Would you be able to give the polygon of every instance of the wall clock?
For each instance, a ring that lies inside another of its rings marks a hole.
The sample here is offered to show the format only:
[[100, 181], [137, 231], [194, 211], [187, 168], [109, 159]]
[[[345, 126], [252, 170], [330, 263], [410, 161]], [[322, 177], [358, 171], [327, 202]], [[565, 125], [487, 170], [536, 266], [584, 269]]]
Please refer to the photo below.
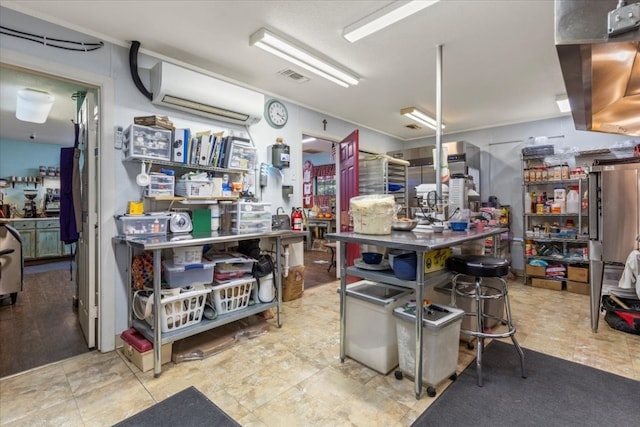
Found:
[[269, 125], [274, 128], [279, 129], [285, 126], [288, 120], [288, 113], [286, 108], [284, 104], [277, 100], [271, 100], [266, 103], [265, 109], [265, 117]]

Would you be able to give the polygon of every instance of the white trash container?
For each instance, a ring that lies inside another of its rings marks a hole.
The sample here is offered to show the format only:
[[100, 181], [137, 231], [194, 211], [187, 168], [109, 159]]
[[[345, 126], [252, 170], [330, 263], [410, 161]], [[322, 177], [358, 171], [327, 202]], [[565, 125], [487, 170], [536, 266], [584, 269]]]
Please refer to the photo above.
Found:
[[410, 289], [364, 280], [347, 285], [345, 351], [346, 355], [378, 372], [386, 375], [398, 365], [398, 353], [395, 320], [392, 315], [393, 309], [407, 301], [412, 292]]
[[[423, 319], [423, 341], [422, 380], [426, 385], [434, 387], [442, 381], [456, 373], [458, 360], [460, 327], [464, 311], [453, 307], [436, 305], [444, 311], [433, 310], [433, 314], [424, 314]], [[415, 374], [416, 353], [415, 313], [406, 313], [402, 306], [394, 309], [393, 315], [396, 319], [398, 345], [399, 367], [402, 372], [413, 378]], [[427, 390], [430, 396], [435, 395], [435, 389]]]

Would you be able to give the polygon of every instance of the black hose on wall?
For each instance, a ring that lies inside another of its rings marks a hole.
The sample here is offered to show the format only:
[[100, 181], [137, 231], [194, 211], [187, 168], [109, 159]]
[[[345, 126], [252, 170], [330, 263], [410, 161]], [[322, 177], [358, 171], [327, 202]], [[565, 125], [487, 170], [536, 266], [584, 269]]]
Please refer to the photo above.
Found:
[[136, 41], [132, 41], [132, 44], [129, 53], [129, 60], [130, 70], [131, 76], [135, 85], [142, 94], [146, 96], [150, 100], [152, 100], [152, 93], [147, 90], [141, 80], [138, 73], [137, 57], [138, 51], [140, 47], [140, 42]]

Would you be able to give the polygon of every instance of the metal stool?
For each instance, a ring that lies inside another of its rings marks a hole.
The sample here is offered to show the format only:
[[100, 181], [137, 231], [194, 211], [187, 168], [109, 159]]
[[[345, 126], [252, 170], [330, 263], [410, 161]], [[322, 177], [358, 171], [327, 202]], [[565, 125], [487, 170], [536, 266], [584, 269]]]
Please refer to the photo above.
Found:
[[[454, 255], [447, 260], [448, 268], [458, 274], [453, 278], [452, 299], [454, 303], [456, 297], [470, 298], [475, 300], [475, 312], [469, 312], [464, 315], [476, 317], [476, 330], [461, 330], [461, 332], [477, 338], [477, 350], [476, 365], [478, 386], [483, 386], [482, 373], [482, 360], [485, 338], [511, 338], [515, 348], [519, 355], [520, 361], [522, 378], [526, 378], [524, 359], [524, 354], [515, 337], [516, 329], [512, 322], [507, 286], [506, 282], [503, 278], [509, 272], [509, 262], [503, 259], [474, 255]], [[490, 299], [503, 299], [506, 312], [506, 319], [484, 313], [484, 301]], [[507, 326], [507, 332], [495, 333], [485, 329], [485, 322], [489, 319], [495, 319]], [[496, 278], [499, 285], [482, 284], [482, 278]], [[474, 283], [457, 281], [462, 276], [471, 276], [475, 278]]]

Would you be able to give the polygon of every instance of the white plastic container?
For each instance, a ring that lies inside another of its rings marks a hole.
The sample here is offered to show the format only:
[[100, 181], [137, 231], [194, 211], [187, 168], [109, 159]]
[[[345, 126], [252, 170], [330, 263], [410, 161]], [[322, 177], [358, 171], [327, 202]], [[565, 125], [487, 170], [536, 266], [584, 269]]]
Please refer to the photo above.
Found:
[[175, 266], [194, 264], [198, 264], [202, 261], [202, 256], [203, 246], [191, 246], [189, 247], [181, 247], [172, 249], [173, 253], [173, 262]]
[[[434, 387], [456, 372], [458, 357], [460, 328], [464, 311], [459, 309], [447, 306], [440, 306], [445, 312], [435, 311], [433, 316], [428, 315], [423, 317], [422, 376], [423, 383]], [[402, 307], [397, 307], [393, 313], [396, 321], [398, 346], [399, 369], [412, 378], [415, 374], [416, 353], [415, 315], [404, 312]]]
[[554, 191], [554, 203], [558, 204], [560, 208], [560, 213], [566, 213], [566, 190], [563, 188], [555, 188]]
[[573, 188], [567, 193], [566, 213], [571, 214], [578, 214], [580, 211], [581, 202], [579, 193]]
[[350, 198], [350, 208], [349, 212], [352, 218], [353, 226], [354, 233], [376, 235], [382, 235], [391, 234], [391, 227], [395, 210], [395, 199], [393, 195], [365, 195]]
[[192, 286], [210, 284], [213, 282], [213, 276], [215, 263], [211, 262], [204, 262], [196, 264], [184, 265], [175, 265], [173, 261], [165, 260], [162, 264], [164, 272], [164, 276], [165, 280], [171, 288]]
[[408, 299], [413, 291], [409, 289], [363, 280], [347, 286], [346, 307], [347, 311], [346, 322], [345, 348], [346, 355], [359, 362], [385, 375], [398, 365], [398, 352], [395, 320], [392, 315], [393, 309]]

